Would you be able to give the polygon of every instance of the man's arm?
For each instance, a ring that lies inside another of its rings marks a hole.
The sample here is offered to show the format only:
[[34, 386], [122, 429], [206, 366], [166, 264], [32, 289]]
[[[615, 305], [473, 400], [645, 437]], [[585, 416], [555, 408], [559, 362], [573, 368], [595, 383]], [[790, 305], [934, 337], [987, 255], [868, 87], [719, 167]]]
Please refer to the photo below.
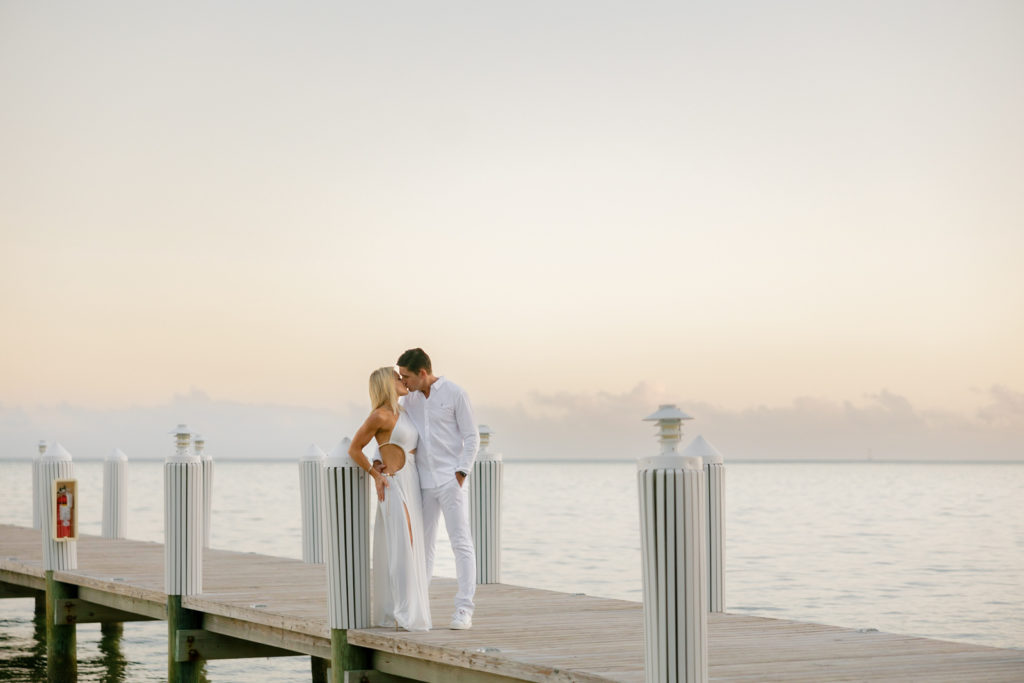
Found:
[[479, 434], [477, 425], [470, 401], [464, 391], [460, 391], [455, 407], [455, 419], [462, 441], [463, 447], [456, 470], [456, 476], [461, 486], [465, 478], [472, 470], [473, 465], [479, 446]]

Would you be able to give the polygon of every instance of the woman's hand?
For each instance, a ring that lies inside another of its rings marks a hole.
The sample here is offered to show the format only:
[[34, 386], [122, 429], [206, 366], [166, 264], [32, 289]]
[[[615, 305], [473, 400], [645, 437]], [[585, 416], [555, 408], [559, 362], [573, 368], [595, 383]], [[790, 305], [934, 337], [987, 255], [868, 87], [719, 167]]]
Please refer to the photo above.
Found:
[[386, 477], [377, 470], [372, 470], [371, 473], [375, 481], [375, 485], [379, 501], [383, 502], [385, 499], [385, 491], [390, 485]]

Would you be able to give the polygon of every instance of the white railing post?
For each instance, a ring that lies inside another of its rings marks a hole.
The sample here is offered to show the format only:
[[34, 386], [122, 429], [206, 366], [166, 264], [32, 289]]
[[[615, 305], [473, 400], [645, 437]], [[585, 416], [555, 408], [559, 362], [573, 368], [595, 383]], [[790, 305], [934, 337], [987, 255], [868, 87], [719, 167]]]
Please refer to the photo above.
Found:
[[210, 548], [211, 519], [212, 498], [214, 475], [214, 462], [211, 455], [205, 451], [205, 439], [197, 433], [193, 438], [195, 449], [195, 454], [200, 458], [202, 475], [203, 496], [202, 501], [202, 518], [203, 548]]
[[492, 453], [489, 448], [489, 442], [492, 432], [487, 425], [479, 425], [480, 446], [469, 483], [470, 505], [470, 521], [476, 557], [476, 583], [481, 584], [500, 583], [501, 555], [501, 507], [503, 476], [503, 465], [501, 453]]
[[112, 539], [123, 539], [127, 537], [127, 456], [121, 451], [115, 448], [105, 459], [104, 467], [102, 537]]
[[324, 560], [324, 527], [323, 470], [326, 453], [313, 443], [299, 462], [300, 490], [302, 529], [302, 554], [304, 563], [322, 564]]
[[725, 471], [723, 456], [702, 436], [698, 436], [684, 451], [683, 455], [701, 457], [704, 463], [705, 478], [707, 486], [707, 533], [709, 612], [725, 612]]
[[346, 439], [334, 449], [324, 462], [323, 479], [323, 492], [326, 505], [325, 529], [327, 536], [328, 623], [332, 631], [369, 627], [371, 619], [370, 600], [370, 553], [369, 532], [370, 506], [369, 477], [348, 455], [349, 440]]
[[202, 559], [203, 555], [202, 536], [202, 467], [200, 458], [192, 453], [190, 446], [191, 435], [186, 425], [180, 425], [173, 433], [176, 437], [176, 453], [166, 459], [164, 466], [165, 538], [165, 592], [170, 596], [186, 596], [202, 593]]
[[42, 528], [41, 517], [40, 518], [41, 511], [39, 493], [39, 473], [40, 461], [47, 449], [47, 441], [41, 440], [38, 445], [38, 455], [33, 459], [32, 476], [32, 486], [33, 528], [38, 529]]
[[[59, 519], [58, 502], [54, 497], [54, 481], [72, 479], [74, 471], [71, 454], [60, 444], [55, 442], [39, 460], [38, 494], [43, 550], [43, 570], [48, 571], [60, 571], [77, 568], [77, 544], [75, 540], [58, 540], [55, 536], [54, 529], [65, 520], [73, 528], [77, 520], [72, 517], [66, 520]], [[78, 491], [65, 493], [66, 498], [62, 503], [73, 517], [81, 502], [75, 499]]]
[[643, 601], [645, 649], [645, 680], [651, 682], [674, 681], [689, 683], [708, 681], [707, 650], [707, 576], [705, 504], [706, 494], [703, 464], [700, 458], [681, 455], [678, 451], [682, 420], [693, 419], [673, 405], [662, 405], [655, 413], [644, 419], [658, 422], [662, 453], [638, 460], [638, 478], [642, 555]]

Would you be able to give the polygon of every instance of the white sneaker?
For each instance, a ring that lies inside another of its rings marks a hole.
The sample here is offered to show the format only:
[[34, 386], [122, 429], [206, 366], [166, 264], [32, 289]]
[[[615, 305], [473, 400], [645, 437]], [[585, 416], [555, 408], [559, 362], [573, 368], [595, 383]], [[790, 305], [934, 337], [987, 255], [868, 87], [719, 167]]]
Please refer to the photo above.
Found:
[[455, 612], [449, 625], [449, 629], [456, 630], [469, 630], [472, 626], [472, 613], [463, 608], [459, 608]]

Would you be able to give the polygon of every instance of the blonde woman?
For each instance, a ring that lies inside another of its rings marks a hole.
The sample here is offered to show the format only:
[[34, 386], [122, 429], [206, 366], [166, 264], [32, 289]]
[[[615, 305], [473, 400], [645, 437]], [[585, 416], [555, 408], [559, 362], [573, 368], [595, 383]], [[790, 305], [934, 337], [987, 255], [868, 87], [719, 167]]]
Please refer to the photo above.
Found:
[[[373, 410], [353, 437], [349, 450], [350, 457], [374, 479], [379, 501], [374, 534], [373, 561], [373, 620], [376, 625], [385, 626], [395, 625], [410, 631], [431, 629], [431, 621], [423, 537], [422, 508], [419, 479], [415, 461], [415, 450], [418, 440], [417, 430], [399, 403], [399, 396], [409, 393], [392, 367], [382, 367], [372, 373], [368, 384]], [[362, 452], [372, 439], [376, 440], [384, 468], [378, 472]]]

